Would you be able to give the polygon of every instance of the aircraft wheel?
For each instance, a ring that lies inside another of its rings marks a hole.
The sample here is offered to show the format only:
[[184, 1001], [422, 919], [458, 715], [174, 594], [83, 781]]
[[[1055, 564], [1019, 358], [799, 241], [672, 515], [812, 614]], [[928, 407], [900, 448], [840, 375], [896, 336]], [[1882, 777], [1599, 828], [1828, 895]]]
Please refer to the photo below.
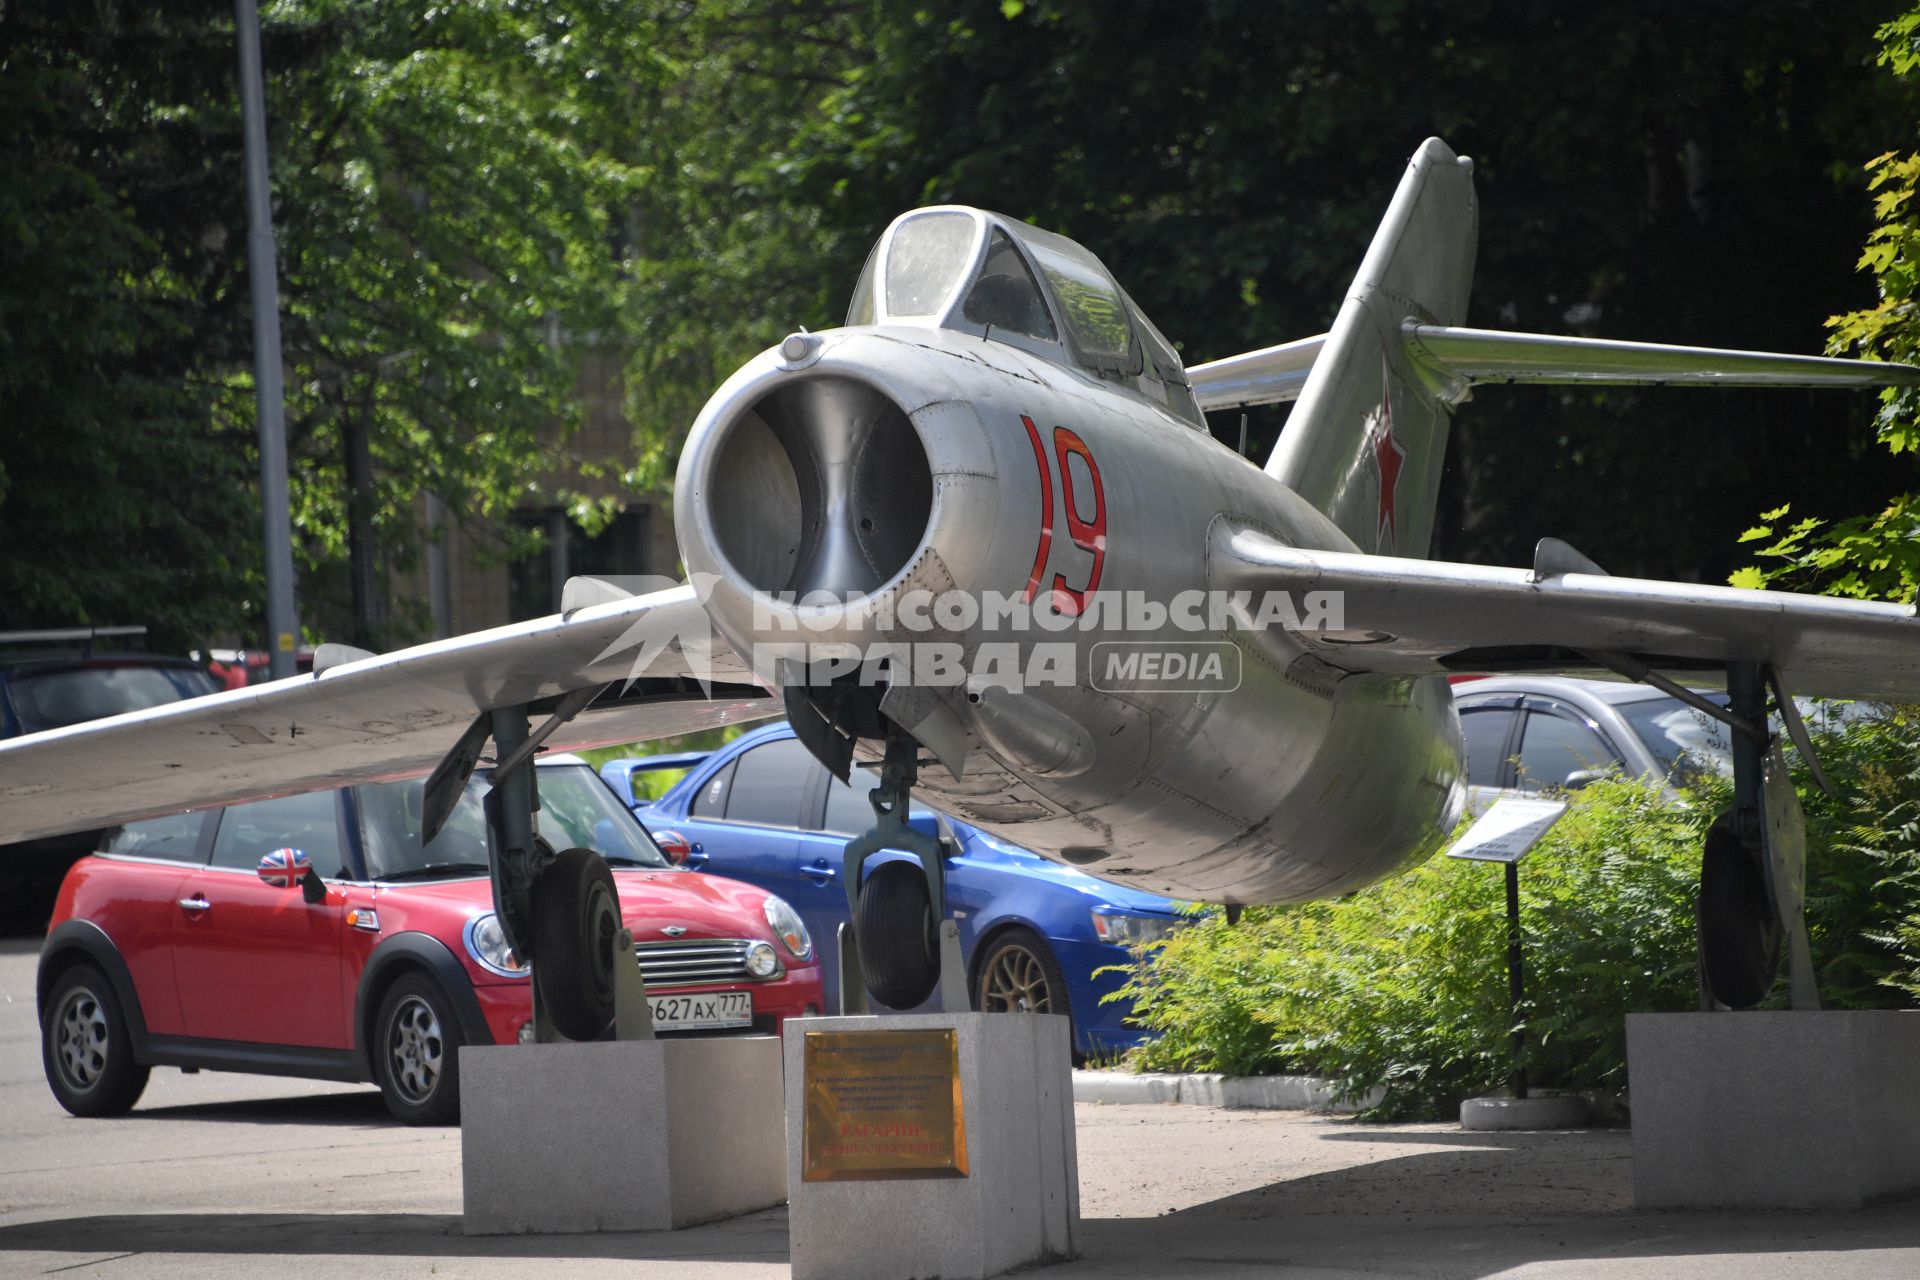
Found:
[[613, 1021], [615, 1010], [615, 964], [618, 959], [622, 924], [615, 882], [605, 860], [593, 850], [573, 847], [560, 853], [536, 876], [532, 888], [532, 969], [540, 1000], [557, 1031], [572, 1041], [591, 1041], [601, 1038]]
[[1703, 975], [1712, 997], [1732, 1008], [1750, 1008], [1760, 1003], [1771, 988], [1777, 968], [1782, 934], [1760, 866], [1734, 834], [1732, 814], [1723, 814], [1711, 825], [1705, 843], [1697, 908], [1699, 951]]
[[890, 860], [873, 868], [862, 883], [855, 929], [867, 990], [877, 1002], [895, 1009], [910, 1009], [922, 1003], [934, 992], [939, 976], [937, 929], [925, 875], [916, 863]]
[[90, 965], [76, 965], [58, 976], [45, 1004], [41, 1031], [43, 1070], [56, 1100], [75, 1116], [98, 1117], [124, 1114], [132, 1108], [148, 1083], [149, 1069], [134, 1060], [131, 1039], [113, 988], [104, 974]]

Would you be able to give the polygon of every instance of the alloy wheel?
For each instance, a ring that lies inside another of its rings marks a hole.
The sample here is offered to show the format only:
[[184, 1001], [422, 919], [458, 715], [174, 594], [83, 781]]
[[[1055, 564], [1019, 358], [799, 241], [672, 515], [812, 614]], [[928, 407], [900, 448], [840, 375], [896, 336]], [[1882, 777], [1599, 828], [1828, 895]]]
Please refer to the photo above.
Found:
[[94, 1087], [108, 1067], [109, 1027], [105, 1011], [98, 997], [86, 987], [77, 987], [69, 992], [56, 1015], [56, 1064], [67, 1084], [77, 1092], [86, 1092]]
[[396, 1088], [406, 1101], [418, 1105], [432, 1097], [441, 1077], [445, 1047], [440, 1023], [431, 1005], [420, 996], [408, 996], [394, 1012], [388, 1042], [392, 1080]]
[[1038, 957], [1020, 946], [1008, 946], [997, 953], [990, 962], [983, 984], [982, 1010], [988, 1012], [1007, 1011], [1029, 1013], [1051, 1013], [1051, 990], [1045, 971]]

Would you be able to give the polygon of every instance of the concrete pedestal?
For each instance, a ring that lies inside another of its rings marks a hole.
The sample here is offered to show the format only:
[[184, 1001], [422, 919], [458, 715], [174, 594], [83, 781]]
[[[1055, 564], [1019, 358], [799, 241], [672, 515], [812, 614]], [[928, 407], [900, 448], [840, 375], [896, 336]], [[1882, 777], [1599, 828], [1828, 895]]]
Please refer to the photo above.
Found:
[[[785, 1046], [787, 1094], [787, 1165], [792, 1273], [794, 1280], [902, 1280], [911, 1277], [971, 1280], [1077, 1256], [1079, 1196], [1071, 1081], [1070, 1031], [1066, 1017], [997, 1013], [825, 1018], [789, 1022]], [[955, 1029], [969, 1175], [961, 1178], [805, 1182], [804, 1178], [804, 1033], [938, 1029]]]
[[661, 1230], [685, 1227], [777, 1205], [787, 1198], [780, 1043], [774, 1036], [469, 1047], [460, 1050], [464, 1227], [467, 1235]]
[[1856, 1207], [1868, 1201], [1920, 1191], [1920, 1011], [1796, 1011], [1627, 1015], [1635, 1202], [1642, 1207]]

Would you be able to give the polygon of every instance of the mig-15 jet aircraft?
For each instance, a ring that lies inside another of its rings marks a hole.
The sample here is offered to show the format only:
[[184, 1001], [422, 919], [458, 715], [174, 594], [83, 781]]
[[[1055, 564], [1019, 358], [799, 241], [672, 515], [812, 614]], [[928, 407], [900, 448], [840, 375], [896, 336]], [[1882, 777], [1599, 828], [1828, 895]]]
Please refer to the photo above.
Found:
[[[1609, 576], [1570, 546], [1545, 538], [1528, 571], [1426, 560], [1450, 418], [1474, 387], [1507, 382], [1869, 387], [1920, 382], [1920, 369], [1879, 363], [1463, 329], [1476, 247], [1472, 163], [1431, 139], [1416, 152], [1328, 334], [1189, 368], [1093, 254], [1068, 239], [981, 209], [947, 206], [905, 213], [881, 235], [841, 329], [791, 335], [728, 378], [692, 425], [678, 470], [674, 512], [689, 583], [643, 594], [576, 580], [560, 615], [377, 656], [324, 646], [312, 675], [0, 743], [0, 841], [371, 779], [430, 774], [424, 823], [430, 836], [492, 739], [490, 856], [498, 912], [560, 1034], [591, 1039], [613, 1019], [623, 955], [610, 876], [592, 856], [559, 857], [539, 839], [532, 752], [625, 742], [783, 712], [832, 772], [878, 763], [874, 829], [849, 844], [844, 881], [855, 913], [844, 966], [887, 1005], [913, 1006], [958, 974], [952, 922], [942, 925], [939, 842], [908, 818], [909, 795], [1042, 854], [1157, 893], [1226, 904], [1291, 902], [1346, 893], [1434, 853], [1463, 813], [1463, 748], [1448, 673], [1516, 669], [1604, 672], [1653, 683], [1733, 726], [1735, 799], [1708, 836], [1701, 894], [1703, 973], [1714, 996], [1734, 1006], [1763, 997], [1800, 912], [1797, 809], [1768, 713], [1807, 751], [1792, 696], [1920, 699], [1920, 624], [1908, 607]], [[1297, 400], [1264, 468], [1213, 439], [1206, 412]], [[897, 860], [863, 868], [882, 847], [920, 852], [924, 875]], [[1726, 682], [1728, 706], [1697, 696], [1675, 680]]]

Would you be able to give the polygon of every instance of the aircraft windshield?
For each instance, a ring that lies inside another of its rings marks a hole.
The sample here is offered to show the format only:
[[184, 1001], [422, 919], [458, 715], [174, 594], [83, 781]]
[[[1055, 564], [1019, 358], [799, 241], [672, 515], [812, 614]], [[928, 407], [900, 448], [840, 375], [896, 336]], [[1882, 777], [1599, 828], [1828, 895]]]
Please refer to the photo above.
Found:
[[1004, 332], [1010, 331], [1046, 341], [1057, 341], [1057, 334], [1038, 286], [1024, 260], [1004, 232], [995, 230], [982, 271], [969, 293], [963, 312], [966, 320]]
[[972, 260], [977, 224], [967, 213], [936, 212], [910, 218], [896, 226], [888, 252], [885, 270], [886, 310], [892, 318], [937, 315]]
[[[357, 786], [355, 792], [370, 877], [378, 878], [423, 870], [439, 863], [455, 866], [487, 863], [487, 841], [482, 803], [488, 784], [477, 777], [470, 782], [441, 831], [424, 849], [420, 840], [424, 780]], [[593, 847], [614, 863], [629, 862], [662, 869], [671, 867], [639, 823], [585, 764], [540, 767], [537, 775], [540, 804], [538, 819], [542, 835], [556, 848]]]
[[1129, 372], [1139, 371], [1132, 354], [1132, 330], [1120, 290], [1097, 259], [1073, 241], [1036, 228], [1025, 228], [1021, 234], [1045, 276], [1080, 354], [1101, 366]]

